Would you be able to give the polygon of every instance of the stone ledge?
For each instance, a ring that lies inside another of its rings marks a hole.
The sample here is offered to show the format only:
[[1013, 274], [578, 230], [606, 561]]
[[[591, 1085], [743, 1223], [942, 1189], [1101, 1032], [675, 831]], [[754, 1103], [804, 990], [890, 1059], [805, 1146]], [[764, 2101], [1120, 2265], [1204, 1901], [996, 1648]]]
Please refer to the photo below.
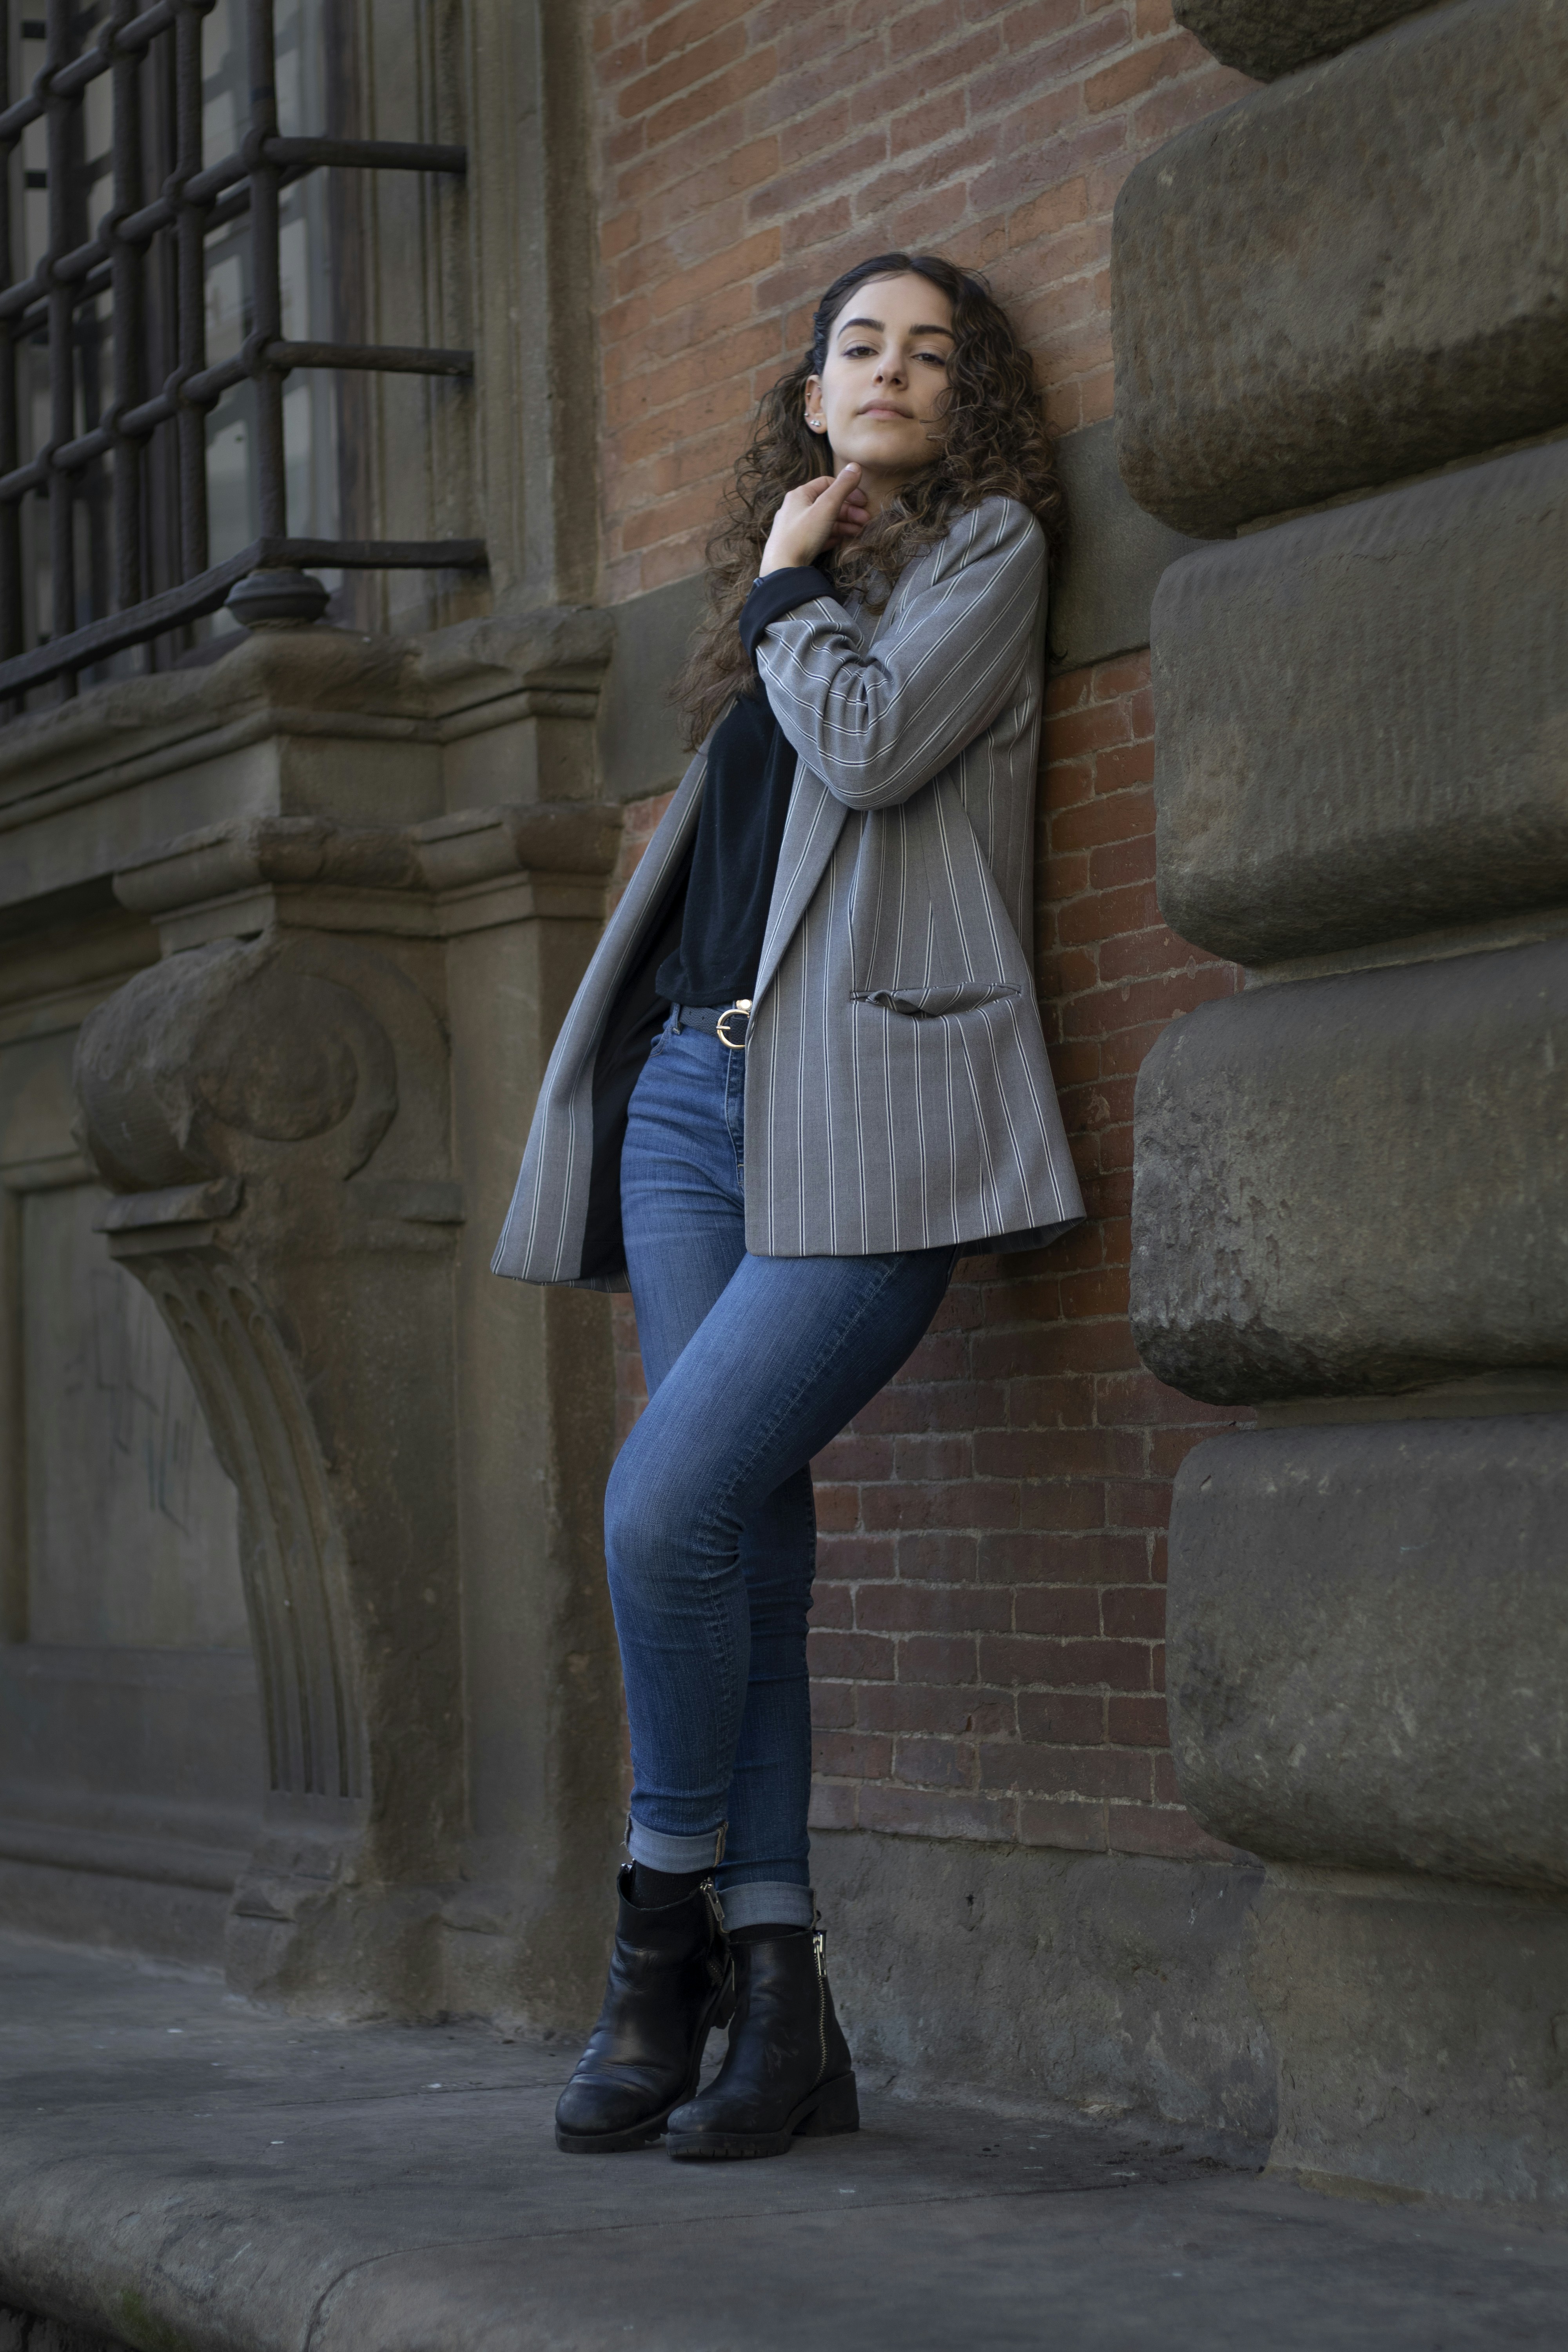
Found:
[[[1568, 2286], [1568, 2242], [1515, 2207], [1504, 2219], [1458, 2207], [1434, 2214], [1310, 2195], [1206, 2136], [1079, 2113], [1032, 2098], [900, 2097], [879, 2067], [862, 2069], [863, 2129], [858, 2137], [803, 2143], [781, 2161], [676, 2167], [658, 2150], [587, 2166], [556, 2154], [549, 2119], [574, 2042], [510, 2040], [474, 2024], [397, 2030], [288, 2022], [225, 1998], [215, 1978], [6, 1937], [0, 1940], [0, 2068], [8, 2122], [0, 2151], [0, 2327], [39, 2313], [89, 2333], [89, 2346], [22, 2340], [26, 2351], [262, 2352], [618, 2352], [631, 2336], [648, 2352], [795, 2352], [804, 2325], [820, 2352], [1012, 2352], [1038, 2345], [1042, 2308], [1063, 2344], [1158, 2342], [1174, 2352], [1262, 2343], [1289, 2352], [1354, 2339], [1373, 2305], [1387, 2352], [1424, 2352], [1446, 2337], [1458, 2291], [1479, 2341], [1547, 2342]], [[910, 1929], [879, 1960], [896, 1987]], [[1033, 1931], [1048, 1952], [1051, 1920]]]
[[1568, 232], [1568, 19], [1553, 0], [1454, 0], [1217, 113], [1162, 146], [1131, 172], [1116, 200], [1112, 261], [1118, 456], [1132, 497], [1176, 530], [1208, 538], [1346, 490], [1373, 488], [1554, 426], [1568, 417], [1568, 318], [1557, 260]]

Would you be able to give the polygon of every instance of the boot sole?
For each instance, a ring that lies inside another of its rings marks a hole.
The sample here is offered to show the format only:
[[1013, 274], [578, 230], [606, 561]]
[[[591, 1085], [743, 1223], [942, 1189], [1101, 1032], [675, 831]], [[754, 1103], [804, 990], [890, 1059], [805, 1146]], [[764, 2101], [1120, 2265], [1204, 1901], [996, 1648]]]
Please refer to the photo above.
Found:
[[588, 2154], [609, 2154], [633, 2151], [654, 2145], [664, 2136], [668, 2116], [681, 2101], [678, 2099], [658, 2115], [643, 2123], [617, 2133], [581, 2134], [565, 2131], [558, 2123], [554, 2128], [555, 2144], [561, 2152]]
[[748, 2133], [719, 2130], [668, 2135], [668, 2154], [676, 2160], [728, 2160], [772, 2157], [786, 2153], [796, 2137], [836, 2136], [858, 2131], [859, 2121], [856, 2079], [852, 2073], [818, 2086], [790, 2115], [784, 2128], [773, 2133]]

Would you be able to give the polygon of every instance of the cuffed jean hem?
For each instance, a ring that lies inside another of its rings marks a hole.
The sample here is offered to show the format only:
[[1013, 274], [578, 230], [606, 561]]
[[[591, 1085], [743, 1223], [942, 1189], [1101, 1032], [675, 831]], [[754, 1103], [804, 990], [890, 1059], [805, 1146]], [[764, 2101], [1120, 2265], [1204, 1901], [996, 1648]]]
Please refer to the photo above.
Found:
[[726, 1927], [730, 1931], [763, 1924], [812, 1927], [816, 1915], [812, 1889], [785, 1882], [763, 1882], [738, 1885], [718, 1893]]
[[712, 1870], [723, 1857], [725, 1827], [693, 1836], [658, 1832], [629, 1820], [626, 1843], [631, 1858], [654, 1871], [670, 1874]]

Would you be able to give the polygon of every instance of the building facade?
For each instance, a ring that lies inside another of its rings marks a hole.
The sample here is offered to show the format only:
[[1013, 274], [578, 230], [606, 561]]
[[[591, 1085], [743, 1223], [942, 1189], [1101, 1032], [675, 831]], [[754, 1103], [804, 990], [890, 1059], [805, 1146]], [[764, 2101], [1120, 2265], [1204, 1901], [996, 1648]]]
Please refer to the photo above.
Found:
[[1278, 2162], [1407, 2188], [1561, 2197], [1568, 2161], [1563, 2074], [1563, 1412], [1568, 1409], [1559, 1056], [1564, 691], [1563, 210], [1568, 46], [1551, 0], [1156, 0], [226, 1], [7, 22], [10, 298], [0, 292], [0, 1074], [5, 1520], [0, 1685], [0, 1891], [16, 1923], [225, 1965], [237, 1990], [328, 2014], [483, 2012], [573, 2029], [594, 2006], [625, 1797], [624, 1738], [598, 1528], [604, 1475], [641, 1396], [630, 1307], [499, 1283], [487, 1271], [545, 1056], [592, 944], [683, 763], [667, 691], [696, 614], [703, 542], [760, 391], [798, 354], [822, 286], [868, 252], [930, 247], [987, 272], [1037, 354], [1069, 499], [1038, 806], [1037, 983], [1090, 1223], [1037, 1257], [970, 1260], [907, 1370], [817, 1464], [815, 1853], [847, 2024], [868, 2063], [1273, 2140]]

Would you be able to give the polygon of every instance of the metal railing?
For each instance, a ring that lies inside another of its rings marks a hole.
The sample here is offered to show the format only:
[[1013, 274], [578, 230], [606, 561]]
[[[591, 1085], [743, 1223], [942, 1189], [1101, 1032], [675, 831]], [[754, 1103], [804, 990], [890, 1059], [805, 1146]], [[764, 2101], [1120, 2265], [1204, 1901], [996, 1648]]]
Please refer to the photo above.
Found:
[[[0, 0], [0, 699], [13, 709], [26, 689], [58, 677], [70, 695], [79, 670], [213, 613], [226, 603], [240, 619], [318, 618], [328, 593], [301, 568], [475, 570], [486, 564], [483, 541], [342, 541], [289, 537], [282, 387], [293, 368], [368, 370], [456, 378], [472, 374], [470, 351], [291, 341], [283, 338], [279, 256], [279, 194], [293, 180], [323, 167], [462, 174], [468, 159], [462, 146], [279, 135], [273, 0], [242, 0], [248, 63], [249, 121], [233, 154], [203, 164], [202, 26], [219, 0], [111, 0], [96, 38], [78, 0], [47, 0], [45, 18], [23, 22], [23, 34], [45, 38], [45, 60], [26, 96], [10, 98], [11, 6]], [[222, 562], [209, 560], [205, 415], [232, 386], [252, 386], [257, 538]], [[250, 327], [237, 353], [209, 365], [206, 345], [205, 240], [212, 230], [247, 213], [251, 255]], [[13, 153], [31, 124], [43, 121], [47, 138], [47, 247], [29, 276], [14, 279]], [[109, 612], [73, 627], [60, 622], [78, 615], [78, 508], [92, 502], [92, 468], [106, 462], [110, 475]], [[26, 650], [21, 507], [30, 495], [46, 502], [53, 634]], [[90, 84], [110, 76], [111, 203], [94, 231], [86, 234], [83, 110]], [[172, 447], [178, 542], [153, 566], [148, 469], [160, 435]], [[21, 362], [27, 347], [47, 339], [47, 436], [23, 462]], [[84, 363], [83, 311], [108, 295], [112, 362], [109, 400]], [[169, 63], [163, 161], [173, 165], [149, 188], [148, 66]], [[174, 363], [153, 385], [147, 321], [151, 273], [163, 259], [162, 302]]]

